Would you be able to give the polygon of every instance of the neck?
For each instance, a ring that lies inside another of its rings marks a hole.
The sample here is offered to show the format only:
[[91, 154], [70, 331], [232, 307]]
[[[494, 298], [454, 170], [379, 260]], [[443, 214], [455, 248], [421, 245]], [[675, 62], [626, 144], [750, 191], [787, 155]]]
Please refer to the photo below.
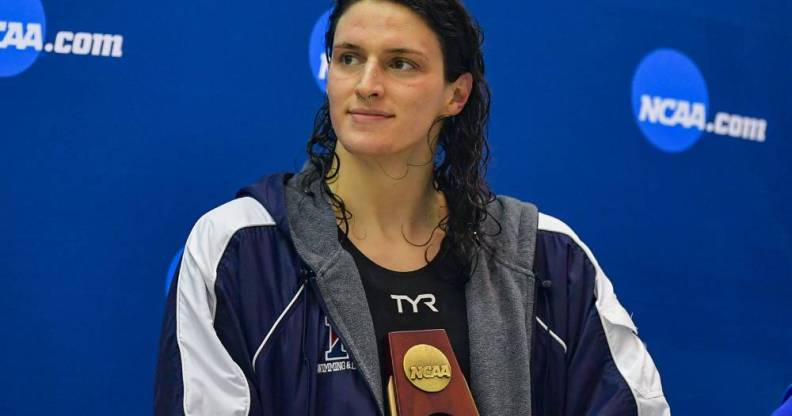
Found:
[[402, 157], [384, 158], [354, 155], [348, 152], [339, 144], [336, 149], [340, 164], [337, 178], [328, 184], [333, 192], [343, 200], [347, 210], [352, 216], [350, 223], [350, 237], [354, 239], [369, 238], [380, 241], [404, 241], [405, 237], [410, 241], [423, 243], [434, 237], [443, 237], [435, 229], [440, 220], [446, 215], [445, 200], [441, 192], [435, 190], [433, 186], [433, 164], [429, 163], [424, 166], [409, 166], [407, 159]]

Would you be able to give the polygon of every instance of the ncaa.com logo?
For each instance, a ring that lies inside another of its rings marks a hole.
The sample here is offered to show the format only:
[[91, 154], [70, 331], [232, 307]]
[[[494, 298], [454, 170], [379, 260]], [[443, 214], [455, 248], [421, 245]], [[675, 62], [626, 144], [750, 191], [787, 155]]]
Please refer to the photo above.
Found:
[[46, 26], [45, 14], [40, 0], [1, 0], [0, 5], [0, 77], [10, 77], [20, 74], [32, 65], [42, 51], [47, 53], [118, 58], [123, 57], [123, 35], [85, 32], [60, 31], [56, 32], [51, 42], [45, 42]]
[[706, 83], [701, 73], [693, 61], [680, 52], [672, 49], [658, 49], [647, 55], [639, 65], [634, 76], [632, 87], [632, 98], [633, 112], [639, 127], [646, 138], [659, 149], [671, 153], [682, 152], [693, 146], [705, 132], [720, 136], [726, 136], [760, 143], [766, 140], [767, 123], [765, 119], [724, 112], [716, 112], [714, 118], [708, 122], [709, 95]]
[[321, 15], [314, 25], [311, 35], [309, 45], [309, 61], [313, 76], [318, 86], [323, 94], [326, 90], [326, 83], [328, 68], [328, 63], [325, 48], [325, 41], [324, 37], [329, 25], [329, 17], [332, 10], [328, 10]]

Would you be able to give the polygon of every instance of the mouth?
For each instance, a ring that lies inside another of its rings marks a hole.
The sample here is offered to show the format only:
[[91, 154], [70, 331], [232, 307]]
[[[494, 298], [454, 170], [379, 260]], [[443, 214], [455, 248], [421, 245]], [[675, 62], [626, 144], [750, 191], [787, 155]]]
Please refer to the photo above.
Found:
[[348, 113], [352, 119], [354, 121], [358, 123], [375, 123], [382, 122], [395, 117], [393, 114], [372, 110], [349, 110]]

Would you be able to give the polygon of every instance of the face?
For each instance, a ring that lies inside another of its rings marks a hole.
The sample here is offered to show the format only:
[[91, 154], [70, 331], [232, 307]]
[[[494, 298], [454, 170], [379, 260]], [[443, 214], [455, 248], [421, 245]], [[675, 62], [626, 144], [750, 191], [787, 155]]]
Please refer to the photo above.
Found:
[[433, 142], [440, 130], [441, 123], [429, 131], [434, 120], [445, 115], [456, 115], [461, 111], [469, 95], [472, 77], [467, 73], [451, 84], [445, 81], [442, 50], [437, 36], [419, 16], [404, 6], [389, 2], [364, 0], [353, 4], [340, 18], [337, 24], [328, 74], [327, 85], [331, 121], [343, 151], [360, 156], [393, 156], [424, 161], [431, 157], [428, 142]]

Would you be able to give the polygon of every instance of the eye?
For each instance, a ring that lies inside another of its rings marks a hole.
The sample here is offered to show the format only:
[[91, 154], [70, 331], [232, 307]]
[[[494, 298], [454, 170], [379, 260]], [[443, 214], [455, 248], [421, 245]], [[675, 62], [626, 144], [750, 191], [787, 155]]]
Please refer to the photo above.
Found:
[[340, 63], [344, 65], [352, 65], [356, 63], [357, 63], [357, 58], [355, 55], [348, 53], [344, 53], [339, 56], [338, 61]]
[[416, 69], [417, 65], [410, 61], [402, 58], [397, 58], [392, 61], [391, 66], [392, 67], [401, 71], [407, 71]]

